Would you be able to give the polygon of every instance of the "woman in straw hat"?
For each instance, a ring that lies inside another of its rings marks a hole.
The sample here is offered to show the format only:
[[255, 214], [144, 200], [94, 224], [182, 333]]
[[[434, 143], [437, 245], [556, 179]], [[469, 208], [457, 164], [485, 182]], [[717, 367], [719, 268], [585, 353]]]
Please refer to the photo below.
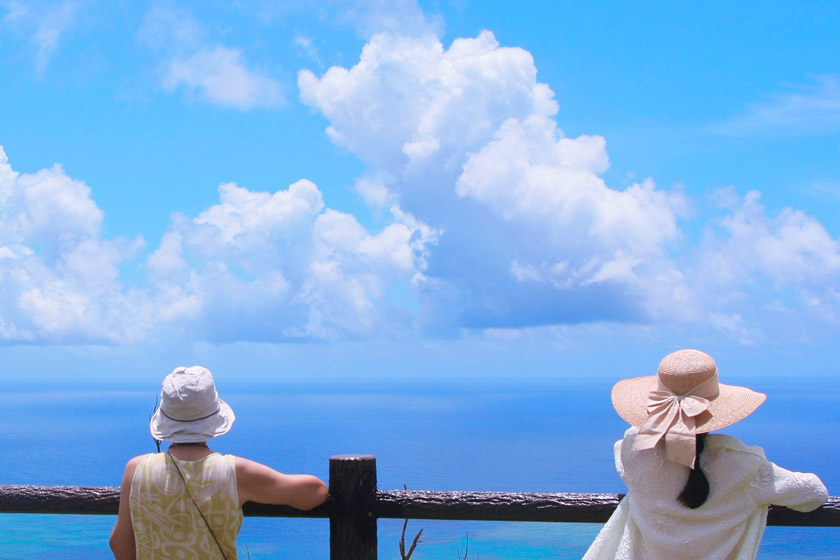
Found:
[[626, 379], [614, 385], [611, 401], [619, 415], [633, 426], [615, 446], [616, 467], [629, 490], [586, 554], [584, 560], [618, 559], [685, 560], [751, 560], [755, 558], [764, 528], [769, 504], [783, 505], [800, 511], [811, 511], [827, 501], [827, 490], [816, 475], [785, 470], [767, 460], [761, 448], [745, 445], [733, 437], [707, 433], [734, 424], [751, 414], [766, 399], [765, 395], [746, 388], [719, 384], [716, 364], [710, 356], [697, 350], [682, 350], [668, 355], [660, 363], [657, 376]]
[[170, 442], [168, 452], [143, 455], [132, 459], [127, 464], [122, 481], [118, 518], [110, 539], [110, 545], [116, 560], [135, 559], [233, 560], [237, 558], [236, 537], [242, 522], [242, 505], [248, 501], [270, 504], [283, 504], [306, 510], [314, 508], [325, 501], [328, 493], [326, 485], [319, 478], [309, 475], [288, 475], [247, 459], [212, 452], [206, 441], [229, 432], [235, 418], [230, 406], [218, 397], [211, 372], [200, 366], [177, 368], [163, 380], [160, 406], [151, 419], [150, 430], [155, 440]]

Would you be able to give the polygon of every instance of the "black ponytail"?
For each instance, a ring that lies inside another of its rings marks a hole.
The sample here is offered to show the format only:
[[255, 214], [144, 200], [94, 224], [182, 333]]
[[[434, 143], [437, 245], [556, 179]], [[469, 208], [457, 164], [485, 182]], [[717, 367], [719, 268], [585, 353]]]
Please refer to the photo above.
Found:
[[695, 509], [704, 504], [708, 497], [709, 491], [709, 483], [707, 477], [700, 467], [700, 456], [705, 446], [705, 438], [707, 434], [696, 434], [696, 455], [693, 469], [691, 469], [685, 486], [678, 498], [678, 501], [689, 508]]

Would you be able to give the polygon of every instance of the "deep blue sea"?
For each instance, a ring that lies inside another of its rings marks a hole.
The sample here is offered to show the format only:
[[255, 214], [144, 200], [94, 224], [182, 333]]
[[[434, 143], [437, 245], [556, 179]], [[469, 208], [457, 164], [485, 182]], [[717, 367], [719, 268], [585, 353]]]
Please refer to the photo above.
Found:
[[[377, 456], [378, 487], [440, 490], [622, 492], [624, 488], [613, 467], [612, 446], [627, 427], [610, 406], [609, 393], [613, 380], [564, 378], [555, 380], [457, 381], [379, 380], [315, 382], [251, 381], [220, 383], [220, 393], [238, 415], [233, 431], [215, 441], [215, 450], [246, 456], [286, 472], [310, 472], [326, 480], [330, 455], [360, 452]], [[117, 486], [126, 459], [155, 449], [147, 428], [159, 382], [77, 382], [5, 383], [0, 410], [0, 484], [23, 484]], [[840, 378], [802, 378], [792, 379], [726, 379], [768, 393], [768, 400], [753, 416], [724, 431], [765, 449], [770, 459], [789, 469], [819, 473], [832, 495], [840, 495]], [[424, 529], [413, 560], [456, 559], [469, 541], [469, 559], [579, 559], [601, 526], [587, 524], [457, 522], [411, 520], [407, 538]], [[115, 519], [109, 516], [0, 515], [0, 559], [111, 559], [106, 541]], [[328, 559], [328, 522], [324, 520], [246, 518], [239, 540], [240, 559]], [[770, 528], [765, 533], [759, 559], [823, 559], [840, 557], [840, 528]], [[401, 520], [379, 520], [379, 556], [384, 560], [397, 559]]]

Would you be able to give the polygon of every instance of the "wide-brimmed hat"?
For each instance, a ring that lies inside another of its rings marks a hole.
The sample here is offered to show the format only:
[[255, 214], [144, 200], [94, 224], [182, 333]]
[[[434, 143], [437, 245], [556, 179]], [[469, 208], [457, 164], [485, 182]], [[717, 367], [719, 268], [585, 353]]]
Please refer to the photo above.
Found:
[[665, 457], [692, 469], [696, 467], [696, 435], [727, 427], [745, 418], [764, 402], [767, 396], [747, 388], [719, 383], [717, 366], [711, 356], [698, 350], [689, 349], [671, 353], [661, 361], [656, 376], [639, 377], [622, 380], [612, 388], [612, 402], [619, 415], [632, 425], [639, 428], [631, 446], [634, 451], [652, 449], [664, 440]]
[[160, 398], [160, 405], [150, 420], [150, 430], [153, 437], [157, 440], [175, 443], [202, 442], [227, 433], [235, 420], [235, 416], [229, 405], [219, 398], [211, 372], [200, 365], [192, 367], [177, 367], [163, 380]]
[[718, 370], [714, 359], [702, 351], [691, 349], [686, 349], [669, 354], [660, 362], [657, 375], [625, 379], [617, 383], [612, 389], [612, 402], [615, 409], [622, 418], [632, 425], [638, 427], [644, 424], [649, 417], [648, 398], [650, 393], [664, 387], [678, 397], [691, 396], [693, 390], [705, 383], [708, 390], [707, 394], [696, 395], [709, 400], [708, 408], [694, 418], [696, 433], [705, 433], [729, 426], [745, 418], [757, 409], [766, 400], [766, 395], [744, 387], [722, 384], [717, 381]]

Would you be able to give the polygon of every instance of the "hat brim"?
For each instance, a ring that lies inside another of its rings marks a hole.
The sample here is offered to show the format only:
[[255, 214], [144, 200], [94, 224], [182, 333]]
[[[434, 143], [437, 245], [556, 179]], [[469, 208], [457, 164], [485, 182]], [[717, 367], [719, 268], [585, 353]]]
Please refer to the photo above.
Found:
[[150, 421], [150, 432], [156, 440], [174, 443], [182, 443], [203, 442], [225, 434], [232, 428], [235, 416], [230, 406], [222, 400], [218, 399], [219, 409], [217, 413], [197, 421], [189, 422], [174, 420], [163, 415], [159, 409], [155, 412]]
[[[710, 400], [710, 407], [695, 418], [697, 433], [706, 433], [732, 425], [745, 418], [757, 409], [766, 400], [766, 395], [744, 387], [722, 384], [721, 382], [718, 396]], [[614, 408], [619, 415], [630, 424], [637, 427], [641, 426], [648, 418], [647, 403], [648, 394], [658, 387], [658, 376], [646, 376], [621, 380], [613, 387], [611, 397]]]

